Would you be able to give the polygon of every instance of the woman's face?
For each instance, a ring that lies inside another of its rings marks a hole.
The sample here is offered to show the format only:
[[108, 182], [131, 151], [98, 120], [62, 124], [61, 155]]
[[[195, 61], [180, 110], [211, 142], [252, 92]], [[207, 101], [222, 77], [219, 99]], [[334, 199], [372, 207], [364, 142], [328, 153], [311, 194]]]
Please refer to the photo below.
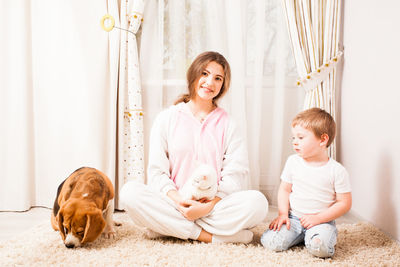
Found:
[[219, 94], [223, 84], [224, 80], [224, 71], [222, 66], [216, 62], [212, 61], [206, 66], [201, 75], [198, 81], [195, 89], [196, 91], [196, 98], [199, 98], [204, 101], [205, 100], [210, 101]]

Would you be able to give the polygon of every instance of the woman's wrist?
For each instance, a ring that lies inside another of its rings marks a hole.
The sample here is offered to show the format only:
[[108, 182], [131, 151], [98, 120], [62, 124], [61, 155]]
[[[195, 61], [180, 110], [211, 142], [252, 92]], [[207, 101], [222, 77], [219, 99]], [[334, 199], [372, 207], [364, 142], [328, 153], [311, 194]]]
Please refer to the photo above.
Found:
[[203, 212], [201, 213], [201, 217], [202, 217], [206, 216], [210, 214], [214, 208], [215, 204], [219, 201], [210, 201], [208, 202], [200, 204], [203, 206]]
[[220, 197], [216, 197], [207, 203], [209, 206], [209, 211], [208, 213], [212, 211], [214, 208], [214, 207], [221, 199]]
[[217, 196], [213, 198], [210, 202], [214, 203], [213, 204], [213, 208], [221, 199], [221, 198]]
[[167, 192], [167, 196], [171, 199], [177, 204], [179, 204], [180, 203], [182, 199], [178, 191], [176, 190], [171, 190]]

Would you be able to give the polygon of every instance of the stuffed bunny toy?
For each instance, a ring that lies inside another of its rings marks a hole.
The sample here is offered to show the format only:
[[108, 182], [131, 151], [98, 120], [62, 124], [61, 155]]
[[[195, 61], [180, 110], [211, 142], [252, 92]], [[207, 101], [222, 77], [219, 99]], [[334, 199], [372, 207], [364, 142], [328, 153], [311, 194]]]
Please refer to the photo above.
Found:
[[186, 199], [192, 199], [197, 200], [204, 199], [210, 200], [214, 198], [217, 191], [217, 175], [215, 170], [212, 166], [203, 163], [199, 163], [197, 167], [181, 189], [180, 190], [180, 194]]

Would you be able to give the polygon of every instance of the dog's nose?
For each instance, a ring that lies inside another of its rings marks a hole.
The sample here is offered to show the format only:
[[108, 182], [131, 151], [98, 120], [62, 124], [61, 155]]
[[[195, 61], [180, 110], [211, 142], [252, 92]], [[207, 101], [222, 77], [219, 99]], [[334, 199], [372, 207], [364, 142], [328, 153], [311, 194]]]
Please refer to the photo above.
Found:
[[68, 248], [73, 248], [76, 246], [74, 244], [68, 243], [64, 245]]

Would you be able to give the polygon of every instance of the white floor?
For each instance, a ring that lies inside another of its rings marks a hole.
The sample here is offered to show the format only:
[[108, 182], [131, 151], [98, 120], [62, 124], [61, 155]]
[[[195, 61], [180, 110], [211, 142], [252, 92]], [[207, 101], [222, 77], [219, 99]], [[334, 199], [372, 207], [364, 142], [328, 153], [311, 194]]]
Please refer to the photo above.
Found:
[[32, 227], [47, 221], [50, 226], [51, 209], [46, 208], [42, 208], [36, 207], [38, 208], [32, 208], [28, 211], [22, 212], [0, 212], [0, 241], [9, 239], [10, 238], [17, 234], [28, 230]]
[[[25, 212], [0, 212], [0, 241], [6, 240], [20, 233], [28, 230], [32, 227], [44, 223], [48, 223], [50, 228], [51, 209], [39, 207], [35, 207]], [[346, 215], [338, 219], [337, 218], [337, 223], [352, 223], [357, 222], [357, 219], [353, 217], [349, 214]], [[267, 220], [273, 219], [277, 214], [277, 207], [270, 207], [268, 214]]]

